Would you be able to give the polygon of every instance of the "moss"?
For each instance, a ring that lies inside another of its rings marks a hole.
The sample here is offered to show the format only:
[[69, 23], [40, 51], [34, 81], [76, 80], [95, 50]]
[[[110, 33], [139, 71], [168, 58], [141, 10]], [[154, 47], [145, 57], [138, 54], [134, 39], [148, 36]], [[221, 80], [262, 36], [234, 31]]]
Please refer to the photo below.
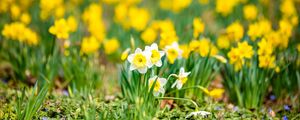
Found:
[[[58, 95], [53, 92], [48, 96], [46, 100], [33, 119], [53, 118], [66, 119], [82, 119], [90, 117], [94, 117], [100, 119], [128, 119], [134, 112], [134, 106], [128, 103], [124, 100], [118, 98], [112, 101], [105, 101], [100, 97], [96, 95], [92, 99], [87, 97], [77, 95], [73, 97]], [[270, 118], [270, 116], [267, 109], [265, 108], [259, 111], [252, 111], [244, 109], [239, 108], [231, 108], [225, 107], [228, 105], [217, 103], [208, 103], [203, 103], [199, 104], [200, 108], [198, 109], [211, 112], [213, 114], [208, 116], [208, 119], [261, 119], [265, 118], [266, 119]], [[0, 90], [0, 119], [16, 119], [16, 105], [17, 103], [16, 98], [17, 94], [22, 93], [18, 90], [3, 87], [5, 88]], [[190, 103], [181, 103], [175, 104], [173, 109], [166, 108], [159, 110], [153, 119], [185, 119], [186, 115], [194, 111], [194, 106]], [[277, 108], [281, 108], [276, 111], [276, 118], [282, 119], [283, 115], [289, 118], [292, 118], [298, 114], [297, 110], [291, 109], [291, 111], [286, 111], [281, 107], [274, 107]], [[203, 119], [200, 117], [193, 117], [189, 119]], [[28, 97], [26, 97], [24, 102], [26, 102]], [[29, 89], [25, 92], [28, 93]]]

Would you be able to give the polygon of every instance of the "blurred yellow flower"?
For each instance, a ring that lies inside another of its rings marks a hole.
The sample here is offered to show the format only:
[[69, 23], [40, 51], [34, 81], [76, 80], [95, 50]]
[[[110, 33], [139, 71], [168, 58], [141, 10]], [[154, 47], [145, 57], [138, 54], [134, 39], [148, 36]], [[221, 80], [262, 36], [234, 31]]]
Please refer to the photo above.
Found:
[[233, 9], [239, 2], [239, 0], [216, 0], [216, 12], [221, 14], [223, 16], [228, 16], [231, 12], [232, 14]]
[[10, 12], [12, 19], [16, 20], [21, 14], [21, 10], [19, 6], [15, 4], [13, 4], [12, 6], [11, 4], [10, 11]]
[[173, 12], [176, 13], [180, 12], [181, 10], [186, 8], [187, 7], [191, 4], [192, 0], [160, 0], [159, 3], [160, 8], [164, 10], [168, 10]]
[[294, 1], [292, 0], [283, 0], [281, 4], [280, 5], [280, 10], [283, 14], [286, 18], [287, 17], [291, 16], [295, 14], [297, 14], [296, 9], [294, 3]]
[[179, 47], [177, 42], [173, 42], [175, 43], [170, 44], [172, 45], [166, 46], [165, 50], [167, 58], [170, 64], [174, 64], [174, 63], [177, 58], [181, 58], [182, 56], [182, 51]]
[[193, 36], [194, 38], [198, 38], [200, 34], [204, 32], [205, 26], [203, 22], [202, 22], [200, 18], [194, 18], [193, 23], [193, 29], [194, 27]]
[[144, 30], [150, 19], [150, 15], [149, 11], [143, 8], [130, 7], [128, 15], [130, 24], [132, 28], [138, 31], [140, 31]]
[[107, 40], [109, 41], [104, 42], [104, 50], [106, 54], [111, 54], [117, 51], [120, 46], [119, 42], [116, 38], [112, 38], [112, 39]]
[[243, 38], [244, 34], [244, 29], [242, 25], [241, 26], [240, 22], [235, 22], [233, 23], [226, 28], [226, 32], [230, 40], [238, 42], [239, 41]]
[[271, 44], [266, 41], [267, 40], [263, 38], [259, 43], [258, 41], [258, 46], [259, 48], [257, 52], [258, 52], [258, 55], [263, 55], [261, 56], [267, 55], [271, 55], [273, 52], [272, 44]]
[[239, 52], [239, 49], [237, 48], [230, 48], [232, 49], [228, 52], [227, 56], [229, 57], [230, 63], [231, 64], [233, 64], [237, 62], [242, 60], [242, 58]]
[[275, 68], [276, 67], [275, 62], [275, 56], [267, 55], [263, 55], [265, 56], [259, 56], [259, 67], [262, 68]]
[[87, 28], [91, 35], [95, 37], [100, 43], [104, 40], [106, 31], [105, 25], [102, 19], [102, 8], [99, 4], [93, 3], [92, 3], [85, 9], [82, 15], [83, 22], [87, 25]]
[[150, 44], [153, 43], [156, 39], [157, 38], [157, 34], [155, 30], [151, 28], [148, 28], [144, 30], [141, 34], [141, 38], [146, 44]]
[[214, 43], [211, 43], [209, 39], [205, 38], [203, 38], [200, 40], [199, 47], [199, 51], [198, 51], [199, 53], [202, 57], [213, 56], [217, 54], [218, 53], [218, 49], [212, 44]]
[[49, 28], [49, 32], [54, 35], [56, 35], [57, 38], [60, 39], [64, 40], [69, 38], [69, 34], [70, 30], [68, 25], [67, 24], [66, 20], [64, 19], [58, 19], [60, 20], [56, 20], [54, 24], [54, 25]]
[[233, 64], [234, 65], [234, 69], [235, 71], [239, 71], [241, 69], [245, 62], [244, 58], [251, 59], [254, 53], [253, 48], [252, 50], [252, 46], [248, 45], [249, 44], [245, 41], [241, 43], [238, 43], [238, 47], [236, 48], [230, 48], [232, 49], [228, 52], [227, 56], [229, 57], [230, 64]]
[[164, 48], [164, 47], [173, 43], [173, 42], [177, 42], [178, 40], [178, 38], [175, 31], [170, 31], [168, 32], [164, 32], [160, 34], [161, 40], [160, 38], [159, 46], [160, 48]]
[[200, 51], [200, 43], [202, 43], [198, 40], [192, 40], [192, 42], [191, 40], [189, 44], [189, 48], [191, 51], [195, 51], [196, 52]]
[[264, 19], [262, 20], [261, 20], [257, 22], [250, 24], [249, 27], [247, 34], [250, 36], [251, 40], [255, 41], [256, 39], [261, 37], [271, 32], [272, 30], [271, 24], [270, 21]]
[[61, 0], [41, 0], [40, 3], [40, 9], [41, 7], [40, 16], [42, 20], [44, 20], [48, 19], [51, 14], [52, 16], [52, 14], [59, 18], [55, 18], [58, 19], [60, 18], [63, 17], [65, 11], [63, 6], [63, 2], [65, 1]]
[[182, 56], [183, 58], [188, 59], [190, 52], [189, 45], [185, 44], [182, 44], [179, 46], [182, 51], [183, 51]]
[[114, 12], [114, 20], [115, 22], [120, 24], [126, 29], [127, 29], [131, 26], [130, 25], [128, 22], [128, 17], [127, 19], [128, 13], [128, 6], [125, 4], [119, 4], [115, 7]]
[[99, 42], [95, 37], [91, 36], [89, 37], [84, 37], [81, 44], [81, 52], [87, 54], [95, 53], [99, 48], [100, 47], [100, 43]]
[[282, 39], [280, 38], [282, 38], [280, 33], [277, 31], [271, 31], [270, 33], [266, 34], [264, 38], [265, 38], [269, 45], [270, 43], [274, 49], [275, 48], [276, 48], [280, 46], [281, 43], [282, 45]]
[[243, 58], [251, 59], [254, 54], [253, 47], [252, 46], [248, 44], [249, 43], [245, 41], [243, 42], [238, 43], [238, 47], [240, 56]]
[[206, 88], [201, 89], [205, 92], [203, 93], [205, 93], [209, 96], [213, 98], [218, 99], [222, 98], [223, 94], [225, 91], [225, 90], [221, 88], [217, 88], [213, 89], [210, 91]]
[[31, 18], [30, 14], [26, 13], [23, 13], [20, 17], [20, 21], [23, 23], [27, 25], [31, 22]]
[[65, 7], [63, 5], [59, 5], [61, 6], [56, 7], [54, 13], [56, 19], [63, 18], [65, 13]]
[[29, 28], [26, 27], [24, 23], [19, 22], [15, 22], [10, 24], [5, 24], [3, 29], [2, 31], [2, 35], [6, 38], [14, 40], [18, 40], [20, 42], [24, 42], [30, 45], [37, 45], [39, 41], [39, 38], [37, 33], [33, 31]]
[[245, 6], [244, 5], [243, 11], [245, 19], [249, 20], [253, 20], [257, 18], [256, 17], [258, 13], [256, 6], [252, 4], [250, 4]]
[[74, 16], [69, 16], [67, 19], [67, 23], [69, 28], [71, 32], [75, 32], [77, 30], [77, 26], [78, 26], [77, 22]]
[[278, 73], [280, 72], [280, 67], [276, 66], [275, 68], [275, 72]]
[[220, 35], [217, 40], [217, 46], [222, 49], [228, 49], [230, 46], [230, 41], [226, 35]]

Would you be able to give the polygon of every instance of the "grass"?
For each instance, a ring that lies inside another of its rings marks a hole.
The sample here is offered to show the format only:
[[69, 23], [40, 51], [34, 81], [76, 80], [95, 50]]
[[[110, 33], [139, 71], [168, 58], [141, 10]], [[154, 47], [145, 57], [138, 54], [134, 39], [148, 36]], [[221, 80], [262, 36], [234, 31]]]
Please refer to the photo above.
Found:
[[[32, 116], [32, 119], [103, 119], [129, 119], [134, 111], [133, 105], [127, 102], [117, 94], [110, 96], [100, 96], [97, 91], [92, 92], [88, 95], [77, 94], [70, 96], [67, 91], [57, 92], [52, 92], [47, 95], [45, 93], [46, 87], [43, 88], [35, 95], [35, 89], [14, 89], [10, 87], [8, 83], [1, 82], [0, 96], [0, 119], [16, 119], [20, 114], [19, 118], [26, 119]], [[298, 111], [292, 107], [290, 111], [284, 110], [283, 106], [278, 104], [268, 108], [264, 108], [255, 111], [239, 108], [228, 103], [214, 102], [210, 100], [211, 102], [196, 103], [199, 105], [199, 110], [210, 111], [212, 114], [208, 116], [208, 119], [278, 119], [282, 119], [283, 116], [286, 116], [290, 119], [299, 119], [300, 117]], [[153, 119], [185, 119], [186, 116], [194, 110], [194, 105], [190, 102], [182, 101], [159, 110], [155, 115]], [[17, 106], [20, 105], [26, 105], [25, 110], [18, 111]], [[276, 115], [272, 117], [270, 113], [270, 108], [272, 108]], [[196, 118], [189, 118], [192, 119], [204, 119], [201, 117]], [[19, 99], [21, 94], [23, 99]], [[34, 110], [29, 110], [30, 108], [34, 108]], [[43, 102], [35, 102], [38, 101], [45, 101]], [[37, 107], [30, 107], [35, 106]]]

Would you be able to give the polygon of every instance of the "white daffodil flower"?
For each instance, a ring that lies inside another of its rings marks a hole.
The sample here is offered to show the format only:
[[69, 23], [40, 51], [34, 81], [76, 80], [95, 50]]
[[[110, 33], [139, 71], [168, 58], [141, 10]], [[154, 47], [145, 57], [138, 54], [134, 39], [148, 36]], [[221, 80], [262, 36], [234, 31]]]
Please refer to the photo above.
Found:
[[127, 59], [131, 64], [130, 66], [130, 70], [134, 70], [136, 69], [142, 74], [146, 73], [147, 71], [147, 69], [150, 65], [149, 57], [149, 53], [141, 50], [142, 49], [138, 48], [135, 51], [135, 53], [129, 55]]
[[191, 117], [194, 116], [199, 116], [206, 117], [212, 113], [205, 111], [196, 111], [198, 112], [193, 112], [186, 116], [186, 119]]
[[[165, 93], [164, 85], [168, 82], [167, 81], [165, 78], [160, 78], [157, 76], [153, 76], [155, 77], [150, 78], [148, 83], [149, 85], [149, 89], [151, 89], [153, 85], [153, 92], [154, 96], [158, 96], [160, 93], [163, 94]], [[156, 83], [155, 81], [156, 79]]]
[[176, 42], [174, 42], [170, 45], [165, 47], [165, 50], [167, 58], [169, 62], [169, 63], [174, 64], [175, 60], [178, 58], [182, 58], [182, 54], [183, 52], [179, 47], [178, 43]]
[[161, 57], [164, 56], [165, 52], [164, 54], [164, 51], [159, 51], [158, 49], [158, 45], [155, 43], [154, 42], [151, 46], [147, 46], [145, 47], [145, 51], [149, 52], [150, 54], [150, 67], [152, 67], [154, 65], [158, 67], [161, 67], [162, 65]]
[[184, 84], [185, 84], [188, 79], [187, 76], [192, 72], [185, 72], [184, 68], [182, 67], [181, 66], [179, 73], [176, 77], [177, 77], [177, 79], [173, 85], [172, 86], [173, 89], [176, 85], [177, 89], [181, 89]]

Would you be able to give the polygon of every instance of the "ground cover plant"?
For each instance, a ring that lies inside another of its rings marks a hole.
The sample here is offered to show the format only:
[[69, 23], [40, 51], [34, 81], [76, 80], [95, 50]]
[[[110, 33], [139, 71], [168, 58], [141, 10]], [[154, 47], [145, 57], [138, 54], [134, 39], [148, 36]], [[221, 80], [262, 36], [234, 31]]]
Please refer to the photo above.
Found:
[[0, 0], [0, 119], [86, 119], [90, 120], [97, 119], [280, 119], [289, 120], [300, 119], [300, 40], [300, 29], [299, 22], [300, 0]]

